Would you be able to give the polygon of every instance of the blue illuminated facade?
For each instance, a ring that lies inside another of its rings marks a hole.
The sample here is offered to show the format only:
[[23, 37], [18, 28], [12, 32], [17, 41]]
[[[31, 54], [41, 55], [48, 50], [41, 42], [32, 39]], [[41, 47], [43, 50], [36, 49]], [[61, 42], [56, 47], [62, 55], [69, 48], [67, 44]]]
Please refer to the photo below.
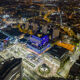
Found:
[[27, 47], [36, 52], [39, 54], [43, 53], [45, 51], [49, 48], [50, 48], [49, 38], [48, 35], [42, 35], [41, 37], [35, 36], [37, 35], [34, 35], [30, 36], [30, 37], [27, 43]]

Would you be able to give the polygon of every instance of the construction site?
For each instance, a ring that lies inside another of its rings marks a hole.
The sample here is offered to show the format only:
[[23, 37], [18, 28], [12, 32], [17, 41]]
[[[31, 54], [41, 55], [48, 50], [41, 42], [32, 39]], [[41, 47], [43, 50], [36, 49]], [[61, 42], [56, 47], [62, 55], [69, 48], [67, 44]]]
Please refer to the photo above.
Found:
[[[77, 80], [75, 79], [80, 80], [80, 1], [78, 0], [34, 0], [2, 0], [4, 1], [0, 1], [0, 56], [6, 60], [7, 60], [13, 57], [16, 59], [19, 58], [21, 59], [22, 57], [22, 64], [20, 68], [21, 72], [21, 77], [15, 79], [17, 80]], [[0, 80], [14, 80], [14, 79], [8, 78], [6, 73], [6, 76], [4, 76], [4, 79], [2, 77]], [[5, 73], [5, 70], [3, 74], [3, 71], [0, 75], [0, 76]], [[14, 75], [8, 75], [9, 77]], [[9, 65], [9, 67], [12, 66], [14, 65]], [[78, 68], [79, 70], [78, 72], [77, 70]]]

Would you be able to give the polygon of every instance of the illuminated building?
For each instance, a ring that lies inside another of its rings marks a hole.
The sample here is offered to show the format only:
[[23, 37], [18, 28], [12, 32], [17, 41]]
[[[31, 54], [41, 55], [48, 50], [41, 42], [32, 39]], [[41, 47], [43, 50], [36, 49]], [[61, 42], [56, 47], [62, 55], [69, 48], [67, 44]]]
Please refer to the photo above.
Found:
[[64, 57], [64, 54], [65, 56], [68, 52], [68, 50], [62, 47], [55, 45], [49, 50], [48, 49], [48, 53], [49, 53], [53, 56], [59, 58], [57, 59], [62, 59], [60, 58]]
[[0, 51], [1, 51], [7, 46], [8, 46], [9, 41], [9, 37], [1, 33], [0, 34]]
[[22, 80], [22, 65], [21, 67], [22, 59], [20, 58], [9, 58], [11, 59], [1, 61], [0, 64], [0, 80]]
[[36, 34], [38, 35], [34, 35], [30, 36], [30, 37], [27, 43], [27, 47], [33, 51], [34, 52], [39, 54], [43, 53], [50, 48], [49, 38], [48, 35], [40, 34]]

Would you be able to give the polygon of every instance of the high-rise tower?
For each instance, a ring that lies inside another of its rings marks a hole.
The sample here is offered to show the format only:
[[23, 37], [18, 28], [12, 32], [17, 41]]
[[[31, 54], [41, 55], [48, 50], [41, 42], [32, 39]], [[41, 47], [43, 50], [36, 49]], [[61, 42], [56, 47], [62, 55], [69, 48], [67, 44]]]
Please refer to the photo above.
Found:
[[3, 60], [2, 58], [2, 61], [0, 63], [0, 80], [22, 80], [22, 59], [20, 58], [11, 58], [7, 60]]

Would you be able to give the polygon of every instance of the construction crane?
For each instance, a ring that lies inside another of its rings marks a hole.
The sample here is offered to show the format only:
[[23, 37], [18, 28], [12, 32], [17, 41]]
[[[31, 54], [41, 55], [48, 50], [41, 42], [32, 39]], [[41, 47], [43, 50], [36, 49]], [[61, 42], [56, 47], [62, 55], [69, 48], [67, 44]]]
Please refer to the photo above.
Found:
[[54, 9], [48, 10], [47, 8], [47, 13], [44, 15], [43, 19], [47, 21], [48, 22], [53, 22], [47, 17], [53, 13], [58, 12], [60, 12], [60, 9], [58, 7], [57, 11]]
[[25, 22], [25, 26], [23, 25], [18, 24], [17, 27], [18, 27], [20, 32], [27, 33], [32, 35], [33, 33], [34, 32], [30, 29], [27, 28], [29, 28], [29, 24], [27, 24], [29, 20], [30, 20], [34, 18], [34, 19], [38, 17], [37, 16], [35, 17], [28, 18], [26, 24]]
[[19, 28], [20, 32], [27, 33], [28, 30], [27, 29], [23, 29], [19, 23], [17, 26]]
[[20, 31], [20, 32], [27, 33], [31, 35], [33, 34], [33, 33], [31, 29], [30, 30], [26, 29], [28, 28], [22, 25], [18, 24], [17, 28], [18, 27]]
[[[61, 29], [65, 31], [70, 37], [75, 37], [77, 40], [77, 36], [72, 29], [68, 26], [64, 26], [62, 22], [62, 13], [59, 8], [58, 12], [60, 13], [60, 25], [59, 25]], [[68, 17], [71, 19], [73, 14], [73, 13]]]
[[47, 21], [47, 22], [51, 22], [51, 21], [48, 17], [49, 15], [55, 12], [54, 8], [53, 10], [48, 10], [47, 14], [45, 14], [43, 19]]
[[61, 26], [60, 28], [64, 30], [70, 37], [74, 36], [76, 39], [77, 37], [73, 30], [69, 27], [65, 26]]
[[[57, 10], [60, 15], [60, 24], [58, 24], [63, 31], [64, 29], [64, 33], [65, 31], [69, 36], [73, 37], [73, 35], [76, 39], [77, 37], [77, 36], [71, 28], [67, 26], [63, 26], [62, 19], [62, 13], [59, 7], [58, 10]], [[57, 11], [53, 10], [50, 10], [46, 13], [48, 14], [45, 14], [43, 19], [47, 21], [47, 22], [51, 22], [51, 21], [48, 17], [49, 15]], [[71, 19], [74, 13], [72, 13], [69, 17], [69, 19]]]

